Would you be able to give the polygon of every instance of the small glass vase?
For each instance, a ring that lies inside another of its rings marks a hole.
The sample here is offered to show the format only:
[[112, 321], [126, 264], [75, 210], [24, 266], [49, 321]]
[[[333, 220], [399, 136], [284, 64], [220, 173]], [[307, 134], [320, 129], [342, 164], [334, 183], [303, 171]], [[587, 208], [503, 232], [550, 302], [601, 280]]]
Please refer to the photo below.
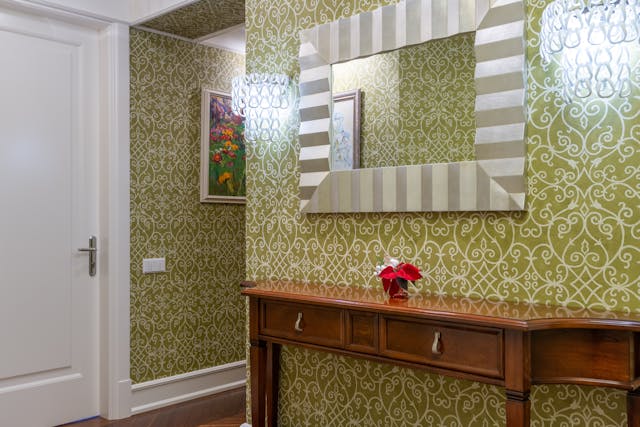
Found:
[[390, 298], [399, 299], [407, 299], [409, 295], [408, 292], [408, 281], [400, 278], [394, 279], [382, 279], [384, 291], [388, 294]]

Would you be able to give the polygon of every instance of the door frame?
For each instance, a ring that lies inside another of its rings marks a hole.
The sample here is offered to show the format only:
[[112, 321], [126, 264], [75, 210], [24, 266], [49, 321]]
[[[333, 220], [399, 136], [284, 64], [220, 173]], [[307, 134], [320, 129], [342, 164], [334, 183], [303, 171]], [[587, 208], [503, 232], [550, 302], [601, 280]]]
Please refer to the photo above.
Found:
[[115, 23], [73, 13], [24, 0], [0, 0], [1, 6], [38, 16], [55, 19], [98, 30], [100, 79], [99, 102], [99, 208], [98, 252], [99, 292], [99, 320], [98, 324], [99, 368], [98, 376], [99, 414], [105, 419], [119, 419], [129, 417], [131, 412], [130, 345], [130, 186], [129, 79], [129, 25], [122, 23]]
[[129, 417], [131, 413], [130, 344], [130, 107], [129, 83], [130, 79], [129, 56], [129, 26], [121, 23], [110, 23], [100, 30], [100, 68], [104, 75], [101, 88], [100, 159], [99, 184], [101, 189], [99, 198], [100, 234], [102, 238], [102, 250], [99, 257], [102, 267], [100, 271], [100, 295], [99, 338], [100, 358], [99, 362], [100, 376], [99, 381], [100, 415], [107, 419], [117, 419]]

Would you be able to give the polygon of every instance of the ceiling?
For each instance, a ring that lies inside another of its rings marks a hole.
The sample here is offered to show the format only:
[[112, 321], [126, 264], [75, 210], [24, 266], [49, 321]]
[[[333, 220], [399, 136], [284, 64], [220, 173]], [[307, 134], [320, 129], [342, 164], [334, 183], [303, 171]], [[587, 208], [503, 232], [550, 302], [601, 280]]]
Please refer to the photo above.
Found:
[[245, 11], [245, 0], [199, 0], [169, 12], [140, 23], [136, 26], [141, 28], [172, 35], [180, 38], [203, 43], [207, 45], [245, 54], [245, 33], [244, 29]]

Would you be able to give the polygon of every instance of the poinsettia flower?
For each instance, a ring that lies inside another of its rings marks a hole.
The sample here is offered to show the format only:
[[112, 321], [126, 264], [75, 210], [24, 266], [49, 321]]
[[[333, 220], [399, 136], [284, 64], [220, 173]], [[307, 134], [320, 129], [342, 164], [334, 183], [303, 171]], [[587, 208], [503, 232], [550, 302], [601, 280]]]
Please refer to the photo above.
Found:
[[390, 279], [392, 280], [397, 278], [397, 274], [393, 266], [389, 265], [378, 273], [378, 276], [383, 279]]
[[378, 274], [379, 277], [383, 279], [394, 279], [399, 278], [410, 281], [414, 281], [422, 278], [422, 276], [419, 269], [411, 264], [403, 263], [396, 268], [390, 265], [381, 270]]
[[411, 264], [399, 262], [397, 259], [385, 256], [383, 265], [376, 265], [376, 275], [382, 279], [384, 289], [391, 298], [407, 298], [408, 294], [408, 282], [414, 282], [422, 277], [419, 268]]
[[403, 263], [398, 266], [397, 273], [397, 277], [410, 281], [414, 281], [422, 278], [422, 276], [419, 269], [411, 264]]

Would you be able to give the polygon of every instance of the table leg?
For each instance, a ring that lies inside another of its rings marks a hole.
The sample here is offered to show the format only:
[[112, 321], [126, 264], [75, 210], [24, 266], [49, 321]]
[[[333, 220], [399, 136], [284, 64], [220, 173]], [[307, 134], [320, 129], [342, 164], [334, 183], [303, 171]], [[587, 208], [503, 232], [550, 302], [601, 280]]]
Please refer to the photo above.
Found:
[[506, 421], [507, 427], [530, 427], [530, 402], [529, 397], [531, 384], [530, 343], [530, 336], [527, 332], [515, 330], [505, 330], [505, 378], [506, 398]]
[[530, 427], [530, 406], [529, 393], [524, 393], [507, 390], [506, 393], [507, 397], [506, 406], [506, 423], [508, 427]]
[[266, 363], [267, 365], [265, 390], [266, 394], [266, 411], [267, 427], [277, 427], [279, 381], [280, 363], [280, 355], [281, 345], [271, 342], [267, 342], [267, 358]]
[[251, 407], [252, 425], [255, 427], [264, 427], [266, 414], [265, 407], [266, 363], [266, 356], [267, 354], [265, 342], [252, 340], [250, 350], [250, 361], [251, 365], [250, 370], [251, 380]]
[[640, 427], [640, 389], [632, 391], [627, 392], [627, 405], [628, 427]]

